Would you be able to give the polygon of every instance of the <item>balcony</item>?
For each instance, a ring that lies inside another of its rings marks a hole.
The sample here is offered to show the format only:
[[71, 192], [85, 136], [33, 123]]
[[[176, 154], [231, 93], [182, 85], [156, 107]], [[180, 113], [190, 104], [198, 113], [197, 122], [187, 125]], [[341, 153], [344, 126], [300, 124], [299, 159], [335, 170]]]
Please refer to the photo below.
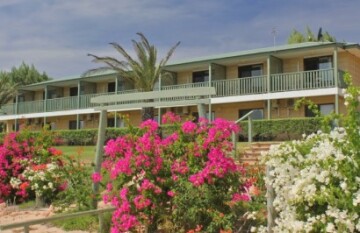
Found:
[[[307, 90], [325, 88], [335, 88], [334, 69], [328, 69], [326, 70], [319, 70], [299, 72], [274, 74], [270, 75], [270, 85], [267, 84], [267, 75], [262, 76], [243, 78], [238, 78], [223, 80], [216, 80], [211, 82], [211, 85], [216, 88], [216, 93], [215, 97], [222, 97], [248, 95], [253, 95], [266, 93], [270, 93], [294, 91]], [[16, 110], [16, 104], [8, 104], [2, 106], [2, 112], [10, 115], [13, 114], [21, 114], [58, 111], [93, 108], [95, 105], [90, 103], [90, 99], [95, 96], [104, 95], [110, 93], [99, 93], [77, 96], [34, 101], [20, 102], [17, 107], [17, 113]], [[170, 90], [191, 87], [199, 87], [208, 86], [210, 82], [202, 82], [198, 83], [194, 83], [166, 86], [162, 87], [162, 90]], [[345, 85], [342, 77], [344, 72], [340, 71], [338, 75], [339, 79], [339, 87], [344, 87]], [[125, 91], [119, 91], [118, 94], [122, 94], [136, 92], [136, 90], [129, 90]]]

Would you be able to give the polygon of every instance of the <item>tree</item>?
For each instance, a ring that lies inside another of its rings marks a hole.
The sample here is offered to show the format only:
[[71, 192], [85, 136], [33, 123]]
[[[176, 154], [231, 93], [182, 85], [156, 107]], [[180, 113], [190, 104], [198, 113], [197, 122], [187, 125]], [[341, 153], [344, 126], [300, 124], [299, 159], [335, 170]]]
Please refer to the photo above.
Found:
[[[45, 72], [42, 75], [33, 65], [29, 66], [23, 62], [18, 68], [13, 67], [10, 72], [0, 71], [0, 107], [16, 97], [17, 93], [17, 89], [18, 87], [38, 82], [45, 81], [50, 79]], [[2, 125], [4, 124], [0, 123], [0, 132], [2, 129]]]
[[17, 92], [16, 90], [17, 86], [17, 85], [10, 81], [10, 77], [9, 77], [8, 73], [2, 72], [0, 72], [0, 107], [4, 104], [5, 104], [16, 96]]
[[[153, 91], [155, 83], [159, 80], [161, 74], [163, 78], [169, 75], [164, 71], [163, 68], [172, 55], [176, 48], [181, 42], [177, 42], [167, 53], [166, 56], [157, 63], [157, 50], [155, 46], [150, 44], [145, 36], [141, 33], [136, 33], [140, 37], [140, 41], [132, 40], [133, 47], [137, 58], [134, 58], [120, 45], [114, 42], [109, 44], [123, 57], [123, 60], [118, 60], [115, 58], [107, 56], [102, 57], [91, 54], [87, 55], [94, 58], [93, 62], [106, 64], [105, 66], [90, 70], [84, 73], [85, 75], [102, 70], [111, 70], [115, 71], [123, 78], [127, 80], [134, 85], [135, 89], [142, 91]], [[152, 119], [154, 116], [154, 108], [142, 108], [142, 120]]]
[[294, 28], [288, 38], [288, 44], [292, 44], [308, 42], [334, 42], [336, 41], [335, 37], [331, 36], [326, 30], [323, 34], [321, 26], [319, 29], [317, 37], [315, 37], [315, 36], [311, 29], [307, 26], [304, 34], [300, 32], [295, 29]]
[[28, 85], [34, 83], [45, 81], [46, 81], [50, 79], [48, 75], [44, 72], [41, 74], [33, 65], [29, 66], [23, 62], [22, 63], [18, 68], [14, 67], [11, 70], [8, 74], [10, 78], [10, 81], [21, 86]]

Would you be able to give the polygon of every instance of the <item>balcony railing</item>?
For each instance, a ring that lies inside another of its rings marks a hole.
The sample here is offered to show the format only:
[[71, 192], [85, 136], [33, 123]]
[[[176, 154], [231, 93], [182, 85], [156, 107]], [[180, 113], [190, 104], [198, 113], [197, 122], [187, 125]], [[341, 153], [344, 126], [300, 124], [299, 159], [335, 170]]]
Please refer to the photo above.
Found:
[[[214, 97], [236, 96], [291, 91], [308, 90], [322, 88], [330, 88], [335, 87], [334, 69], [327, 69], [325, 70], [319, 70], [299, 72], [274, 74], [270, 75], [270, 85], [267, 84], [267, 75], [244, 78], [238, 78], [223, 80], [215, 80], [210, 83], [216, 90], [216, 94]], [[16, 112], [16, 104], [8, 104], [2, 106], [2, 112], [8, 114], [21, 114], [43, 112], [61, 111], [66, 110], [91, 108], [96, 105], [90, 103], [90, 99], [93, 97], [106, 94], [116, 94], [114, 93], [99, 93], [95, 94], [80, 95], [80, 98], [76, 96], [72, 97], [67, 97], [43, 100], [23, 102], [18, 103]], [[198, 83], [192, 83], [176, 85], [164, 86], [160, 89], [165, 90], [170, 90], [191, 87], [201, 87], [208, 86], [210, 82], [200, 82]], [[339, 87], [345, 87], [343, 80], [343, 71], [339, 71], [338, 77], [339, 77], [338, 83]], [[137, 92], [137, 90], [127, 90], [125, 91], [119, 91], [118, 94]], [[186, 98], [178, 98], [172, 100], [184, 99]]]

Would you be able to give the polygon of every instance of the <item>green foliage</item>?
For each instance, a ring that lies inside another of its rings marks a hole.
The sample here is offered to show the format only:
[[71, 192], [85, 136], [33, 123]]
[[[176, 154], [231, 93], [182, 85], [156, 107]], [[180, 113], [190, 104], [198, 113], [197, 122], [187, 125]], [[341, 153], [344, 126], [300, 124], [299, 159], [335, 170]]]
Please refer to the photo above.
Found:
[[[130, 83], [137, 89], [143, 91], [153, 91], [155, 83], [158, 82], [160, 75], [163, 79], [171, 75], [163, 70], [163, 69], [177, 47], [181, 43], [179, 42], [169, 50], [164, 58], [158, 61], [157, 52], [157, 48], [153, 45], [151, 45], [145, 36], [141, 33], [136, 33], [140, 37], [140, 41], [132, 40], [133, 45], [136, 57], [131, 56], [122, 46], [116, 43], [110, 43], [115, 50], [122, 56], [123, 60], [118, 60], [115, 58], [107, 56], [101, 57], [91, 54], [87, 54], [95, 59], [93, 61], [97, 63], [103, 63], [105, 66], [88, 71], [84, 74], [90, 74], [99, 71], [108, 70], [115, 71]], [[153, 119], [153, 108], [143, 108], [143, 120], [149, 119]]]
[[[322, 128], [322, 118], [318, 117], [319, 118], [299, 118], [283, 119], [261, 120], [253, 120], [253, 136], [255, 141], [269, 141], [273, 140], [280, 141], [285, 140], [298, 139], [302, 138], [302, 134], [310, 134], [316, 132]], [[241, 123], [242, 130], [240, 135], [240, 139], [245, 140], [248, 134], [248, 123], [249, 122], [245, 121]]]
[[4, 72], [0, 72], [0, 106], [7, 103], [16, 96], [17, 92], [16, 90], [17, 84], [13, 83], [10, 78], [8, 74]]
[[84, 216], [75, 218], [68, 219], [55, 221], [53, 223], [54, 225], [63, 229], [66, 231], [71, 231], [80, 230], [90, 232], [96, 232], [98, 228], [98, 217], [89, 215], [88, 216]]
[[[79, 210], [87, 210], [91, 208], [92, 183], [91, 179], [92, 167], [88, 166], [80, 161], [79, 158], [63, 155], [65, 165], [62, 170], [62, 175], [66, 182], [66, 186], [65, 190], [57, 195], [56, 200], [53, 204], [61, 211], [68, 209], [71, 205], [73, 207], [75, 203], [75, 209]], [[78, 151], [78, 157], [80, 156], [81, 152], [82, 151]]]
[[17, 67], [13, 67], [10, 72], [1, 72], [0, 75], [0, 79], [4, 78], [2, 77], [7, 77], [10, 81], [11, 83], [16, 84], [22, 86], [30, 84], [49, 80], [50, 79], [44, 71], [42, 74], [34, 67], [34, 65], [29, 66], [23, 62], [17, 69]]
[[288, 38], [288, 44], [294, 44], [308, 42], [318, 42], [322, 41], [323, 42], [334, 42], [336, 41], [335, 37], [331, 36], [327, 31], [323, 32], [320, 26], [319, 31], [317, 37], [310, 28], [308, 25], [305, 30], [305, 33], [302, 33], [295, 29], [293, 29]]

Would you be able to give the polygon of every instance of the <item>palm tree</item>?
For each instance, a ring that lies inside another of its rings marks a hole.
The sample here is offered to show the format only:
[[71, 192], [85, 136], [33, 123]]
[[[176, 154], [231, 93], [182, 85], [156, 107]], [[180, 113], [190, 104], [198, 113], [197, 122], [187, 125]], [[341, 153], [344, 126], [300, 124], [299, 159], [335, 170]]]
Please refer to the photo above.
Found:
[[[165, 77], [169, 75], [163, 69], [177, 47], [181, 43], [178, 42], [169, 50], [164, 58], [157, 62], [157, 50], [155, 46], [150, 44], [145, 36], [141, 33], [136, 33], [140, 37], [140, 41], [132, 40], [133, 47], [136, 54], [136, 58], [133, 58], [123, 47], [116, 43], [110, 43], [113, 47], [123, 58], [123, 60], [117, 60], [116, 58], [105, 56], [106, 57], [101, 57], [91, 54], [87, 54], [95, 59], [92, 61], [98, 63], [103, 63], [107, 66], [90, 70], [85, 73], [86, 74], [103, 70], [111, 70], [115, 71], [123, 78], [127, 80], [134, 85], [135, 89], [142, 91], [153, 91], [155, 83], [158, 81], [160, 76]], [[142, 108], [142, 120], [153, 119], [154, 115], [154, 108]]]
[[4, 72], [0, 72], [0, 107], [5, 104], [7, 103], [16, 96], [17, 92], [16, 87], [17, 89], [17, 84], [12, 83], [8, 75]]
[[335, 42], [336, 40], [334, 36], [330, 35], [327, 31], [323, 32], [321, 27], [319, 28], [317, 38], [311, 29], [310, 29], [308, 25], [305, 30], [305, 33], [302, 33], [293, 28], [293, 30], [289, 36], [288, 39], [288, 44], [292, 44], [308, 42]]

